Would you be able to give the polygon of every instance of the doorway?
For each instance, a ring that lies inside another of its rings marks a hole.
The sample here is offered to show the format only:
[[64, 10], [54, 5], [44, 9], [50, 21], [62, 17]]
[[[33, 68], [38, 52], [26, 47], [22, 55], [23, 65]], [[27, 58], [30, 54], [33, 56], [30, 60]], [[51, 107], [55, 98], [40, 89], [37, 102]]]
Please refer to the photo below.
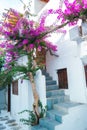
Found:
[[9, 86], [0, 90], [0, 112], [1, 110], [5, 110], [9, 112], [10, 112], [11, 101], [10, 103], [11, 95], [10, 86], [8, 85]]
[[58, 79], [59, 85], [59, 89], [68, 89], [68, 83], [67, 74], [67, 70], [68, 69], [65, 68], [57, 70]]
[[11, 110], [11, 87], [9, 83], [8, 88], [8, 112], [12, 111]]

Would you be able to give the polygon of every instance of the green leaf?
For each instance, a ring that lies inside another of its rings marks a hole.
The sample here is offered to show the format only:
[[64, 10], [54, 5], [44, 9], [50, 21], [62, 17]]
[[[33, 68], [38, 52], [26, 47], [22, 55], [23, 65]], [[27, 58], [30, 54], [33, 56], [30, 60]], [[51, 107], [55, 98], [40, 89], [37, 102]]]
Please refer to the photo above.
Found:
[[40, 44], [41, 46], [46, 47], [46, 45], [44, 41], [41, 41]]

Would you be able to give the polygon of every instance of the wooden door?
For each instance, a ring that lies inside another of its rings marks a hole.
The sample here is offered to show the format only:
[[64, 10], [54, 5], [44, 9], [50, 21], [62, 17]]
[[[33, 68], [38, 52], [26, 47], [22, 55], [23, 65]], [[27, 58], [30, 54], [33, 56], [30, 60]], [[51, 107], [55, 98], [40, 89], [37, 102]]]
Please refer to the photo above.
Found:
[[18, 80], [16, 80], [12, 82], [12, 94], [17, 95], [18, 95]]
[[87, 87], [87, 65], [84, 66], [85, 74], [86, 85]]
[[59, 89], [68, 89], [68, 85], [67, 74], [67, 69], [65, 67], [64, 69], [60, 69], [57, 71], [59, 84]]

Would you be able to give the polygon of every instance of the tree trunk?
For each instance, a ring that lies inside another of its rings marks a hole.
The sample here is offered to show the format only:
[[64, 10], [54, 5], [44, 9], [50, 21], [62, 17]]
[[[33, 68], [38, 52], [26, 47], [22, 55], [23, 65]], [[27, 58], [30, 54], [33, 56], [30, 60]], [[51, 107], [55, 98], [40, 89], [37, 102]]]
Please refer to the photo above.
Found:
[[37, 118], [37, 123], [39, 123], [39, 119], [40, 117], [38, 105], [39, 97], [38, 92], [37, 92], [35, 83], [33, 74], [30, 72], [28, 74], [30, 82], [31, 82], [32, 89], [34, 100], [33, 108]]

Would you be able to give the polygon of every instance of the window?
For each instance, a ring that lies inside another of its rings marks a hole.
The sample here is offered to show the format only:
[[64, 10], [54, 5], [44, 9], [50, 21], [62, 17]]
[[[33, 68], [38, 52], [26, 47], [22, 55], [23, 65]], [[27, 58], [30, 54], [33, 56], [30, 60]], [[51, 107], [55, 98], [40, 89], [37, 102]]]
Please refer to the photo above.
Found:
[[18, 95], [18, 80], [14, 81], [12, 83], [12, 93], [16, 95]]
[[65, 68], [63, 69], [61, 69], [57, 70], [58, 78], [59, 84], [59, 88], [62, 89], [68, 89], [68, 85], [67, 74], [67, 69]]
[[79, 35], [80, 36], [82, 36], [82, 26], [80, 26], [78, 27]]

